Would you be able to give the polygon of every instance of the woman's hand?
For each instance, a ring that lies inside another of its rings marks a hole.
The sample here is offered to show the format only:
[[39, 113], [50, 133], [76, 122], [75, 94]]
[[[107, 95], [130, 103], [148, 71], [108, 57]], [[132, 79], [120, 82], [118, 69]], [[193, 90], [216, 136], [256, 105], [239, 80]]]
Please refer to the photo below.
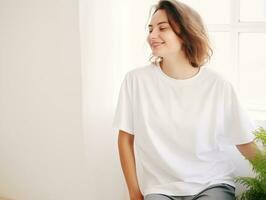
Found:
[[130, 194], [130, 200], [143, 200], [144, 198], [141, 192], [137, 192], [137, 193]]
[[244, 144], [236, 145], [237, 148], [242, 155], [247, 159], [251, 161], [258, 155], [262, 153], [261, 152], [260, 150], [254, 141], [249, 143]]

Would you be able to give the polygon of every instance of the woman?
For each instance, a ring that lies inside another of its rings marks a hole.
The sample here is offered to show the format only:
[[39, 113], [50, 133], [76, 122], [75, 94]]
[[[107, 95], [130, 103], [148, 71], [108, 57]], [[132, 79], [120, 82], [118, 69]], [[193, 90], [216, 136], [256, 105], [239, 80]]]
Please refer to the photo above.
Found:
[[252, 132], [255, 128], [254, 124], [250, 119], [238, 100], [234, 89], [230, 83], [212, 70], [203, 66], [211, 56], [212, 51], [209, 44], [207, 35], [200, 17], [196, 11], [181, 2], [170, 0], [160, 0], [156, 6], [149, 25], [149, 33], [147, 39], [152, 51], [152, 56], [156, 58], [152, 64], [132, 70], [126, 74], [121, 87], [113, 125], [119, 129], [118, 143], [120, 159], [131, 200], [167, 200], [172, 199], [177, 200], [181, 199], [190, 200], [231, 200], [235, 198], [235, 187], [233, 179], [234, 167], [223, 150], [224, 145], [235, 145], [242, 154], [248, 159], [253, 159], [258, 151]]

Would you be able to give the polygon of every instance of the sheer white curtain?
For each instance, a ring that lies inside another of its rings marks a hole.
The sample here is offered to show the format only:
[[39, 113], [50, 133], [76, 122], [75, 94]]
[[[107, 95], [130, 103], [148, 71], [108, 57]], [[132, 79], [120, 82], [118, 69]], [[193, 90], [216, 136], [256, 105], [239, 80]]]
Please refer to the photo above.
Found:
[[124, 200], [128, 198], [126, 186], [120, 166], [117, 147], [117, 131], [112, 128], [112, 122], [121, 82], [124, 75], [127, 71], [134, 68], [148, 63], [149, 53], [146, 42], [145, 33], [145, 26], [147, 22], [150, 7], [154, 1], [140, 1], [118, 0], [109, 1], [85, 0], [80, 0], [80, 28], [83, 72], [82, 70], [83, 90], [83, 106], [84, 132], [90, 169], [90, 182], [89, 189], [92, 196], [91, 199], [109, 199]]

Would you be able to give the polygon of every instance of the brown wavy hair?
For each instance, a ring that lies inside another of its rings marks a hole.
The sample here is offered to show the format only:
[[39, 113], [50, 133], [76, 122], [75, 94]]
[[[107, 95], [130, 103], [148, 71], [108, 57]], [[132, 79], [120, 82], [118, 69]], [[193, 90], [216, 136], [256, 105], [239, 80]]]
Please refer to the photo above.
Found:
[[[190, 63], [194, 67], [199, 67], [203, 65], [209, 61], [213, 53], [207, 33], [201, 17], [198, 12], [193, 9], [185, 4], [180, 2], [176, 0], [161, 0], [150, 9], [155, 9], [154, 13], [159, 10], [165, 10], [170, 25], [173, 30], [179, 38], [183, 40], [182, 50], [183, 50], [186, 56]], [[150, 61], [154, 63], [154, 62], [158, 62], [158, 57], [153, 61], [154, 56], [151, 56]], [[162, 58], [159, 58], [159, 62], [160, 62]]]

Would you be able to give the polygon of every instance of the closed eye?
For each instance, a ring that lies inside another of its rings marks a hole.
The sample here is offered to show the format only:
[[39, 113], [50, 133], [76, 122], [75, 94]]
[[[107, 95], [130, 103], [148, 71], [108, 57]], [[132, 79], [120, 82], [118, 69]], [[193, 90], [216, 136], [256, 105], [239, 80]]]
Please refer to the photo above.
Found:
[[168, 28], [160, 28], [160, 30], [164, 30]]
[[[158, 29], [161, 31], [162, 31], [166, 29], [167, 29], [167, 27], [163, 27]], [[149, 32], [150, 33], [154, 30], [150, 29]]]

